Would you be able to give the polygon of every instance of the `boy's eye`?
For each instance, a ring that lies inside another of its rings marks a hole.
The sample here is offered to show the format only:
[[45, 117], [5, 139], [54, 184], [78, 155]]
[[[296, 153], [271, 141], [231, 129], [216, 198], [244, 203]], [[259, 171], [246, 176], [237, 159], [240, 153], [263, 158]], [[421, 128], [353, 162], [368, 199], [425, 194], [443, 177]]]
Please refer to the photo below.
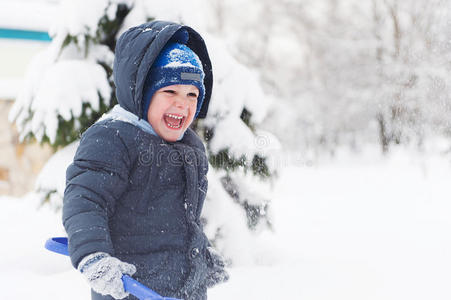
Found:
[[177, 93], [173, 90], [167, 89], [169, 90], [163, 90], [164, 93], [174, 94]]
[[189, 98], [190, 97], [194, 97], [196, 98], [199, 96], [195, 93], [188, 93]]

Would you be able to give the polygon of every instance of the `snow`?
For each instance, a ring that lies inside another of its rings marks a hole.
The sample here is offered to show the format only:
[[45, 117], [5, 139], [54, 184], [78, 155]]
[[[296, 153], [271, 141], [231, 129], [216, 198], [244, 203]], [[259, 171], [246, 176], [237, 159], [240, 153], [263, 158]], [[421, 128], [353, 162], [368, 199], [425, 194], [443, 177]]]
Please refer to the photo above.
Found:
[[[252, 249], [252, 260], [246, 264], [237, 264], [230, 268], [231, 280], [208, 291], [210, 300], [234, 299], [354, 299], [435, 299], [450, 299], [451, 261], [451, 209], [449, 183], [451, 176], [451, 167], [448, 159], [431, 155], [415, 155], [404, 150], [387, 157], [349, 154], [340, 159], [308, 167], [295, 162], [281, 171], [281, 178], [275, 188], [274, 210], [275, 234], [263, 233]], [[83, 278], [72, 267], [68, 258], [45, 251], [42, 246], [48, 237], [64, 235], [60, 215], [49, 206], [39, 207], [34, 194], [21, 198], [1, 197], [0, 219], [3, 223], [0, 234], [6, 242], [0, 250], [0, 278], [3, 287], [2, 299], [61, 299], [89, 299], [89, 293]], [[241, 219], [233, 217], [223, 221], [229, 224]], [[242, 245], [238, 239], [233, 246], [238, 249]], [[229, 203], [216, 203], [218, 208]]]
[[31, 128], [40, 141], [45, 133], [50, 139], [51, 143], [54, 143], [58, 126], [58, 114], [66, 120], [80, 116], [82, 112], [82, 104], [87, 101], [94, 110], [98, 111], [100, 101], [99, 96], [108, 101], [110, 97], [111, 91], [106, 75], [105, 70], [98, 64], [84, 61], [72, 60], [66, 60], [55, 63], [51, 66], [42, 75], [42, 80], [31, 105], [31, 108], [34, 112]]
[[200, 60], [197, 56], [198, 55], [191, 55], [186, 52], [186, 47], [181, 47], [181, 49], [177, 48], [173, 49], [167, 54], [169, 61], [174, 62], [181, 62], [195, 60], [198, 65], [202, 64]]
[[[53, 48], [49, 48], [35, 58], [27, 76], [35, 80], [26, 80], [27, 84], [20, 92], [13, 108], [10, 113], [10, 121], [16, 120], [22, 139], [32, 131], [39, 141], [45, 135], [49, 137], [52, 144], [55, 140], [58, 127], [58, 116], [68, 121], [73, 117], [77, 118], [81, 115], [83, 103], [89, 103], [94, 110], [99, 110], [100, 97], [109, 104], [111, 89], [105, 71], [99, 64], [88, 60], [66, 59], [50, 64]], [[32, 121], [27, 121], [31, 116], [29, 110], [33, 110]]]
[[82, 61], [72, 60], [67, 60], [56, 63], [44, 74], [43, 80], [37, 92], [31, 108], [34, 112], [32, 124], [33, 131], [39, 136], [40, 132], [48, 134], [51, 144], [55, 142], [56, 133], [58, 126], [58, 113], [67, 121], [74, 116], [80, 116], [82, 112], [82, 106], [83, 102], [89, 102], [94, 110], [98, 112], [100, 103], [99, 94], [104, 99], [109, 99], [111, 91], [109, 84], [106, 78], [106, 72], [99, 64]]
[[[108, 16], [116, 11], [117, 5], [116, 3], [111, 3], [107, 0], [96, 0], [98, 1], [82, 0], [75, 1], [67, 0], [62, 0], [59, 9], [57, 17], [51, 28], [52, 35], [56, 34], [60, 35], [69, 34], [72, 36], [77, 36], [81, 38], [84, 35], [96, 36], [99, 21], [106, 12]], [[89, 9], [85, 8], [89, 7]]]
[[[245, 212], [227, 193], [222, 186], [219, 174], [220, 172], [210, 167], [208, 175], [208, 189], [207, 198], [204, 205], [202, 213], [202, 217], [206, 217], [208, 221], [204, 229], [207, 236], [212, 240], [215, 238], [219, 230], [221, 238], [216, 241], [216, 246], [224, 256], [231, 260], [238, 265], [245, 265], [253, 262], [253, 250], [257, 248], [249, 246], [256, 244], [255, 237], [251, 234], [247, 228]], [[244, 248], [243, 245], [250, 245]]]
[[[205, 5], [208, 3], [204, 0], [193, 0], [189, 1], [179, 0], [156, 0], [152, 1], [142, 0], [129, 1], [128, 6], [133, 6], [133, 8], [124, 21], [123, 25], [118, 34], [118, 36], [131, 27], [137, 26], [148, 21], [148, 16], [157, 16], [156, 19], [163, 20], [169, 20], [177, 22], [181, 24], [186, 24], [196, 30], [203, 36], [206, 31], [206, 20]], [[121, 0], [122, 3], [126, 1]]]
[[[233, 158], [238, 158], [244, 155], [250, 162], [255, 154], [261, 153], [263, 149], [259, 143], [259, 136], [254, 132], [242, 121], [240, 117], [243, 110], [245, 108], [252, 113], [252, 120], [253, 124], [260, 125], [268, 114], [272, 103], [272, 99], [265, 95], [254, 73], [236, 61], [227, 50], [226, 46], [218, 39], [207, 34], [205, 40], [206, 40], [214, 69], [214, 76], [215, 80], [213, 92], [208, 115], [204, 122], [206, 126], [211, 127], [215, 129], [215, 133], [210, 143], [210, 149], [213, 153], [217, 153], [222, 150], [229, 149], [229, 153]], [[274, 136], [271, 140], [273, 144], [278, 144], [277, 140]], [[273, 147], [275, 145], [264, 145], [269, 147]]]
[[30, 30], [47, 31], [51, 26], [52, 21], [55, 17], [57, 12], [57, 7], [55, 4], [48, 1], [37, 0], [33, 1], [0, 1], [0, 27], [17, 29]]
[[79, 144], [78, 140], [59, 150], [47, 161], [36, 180], [35, 187], [39, 199], [44, 199], [49, 196], [48, 201], [52, 207], [61, 208], [66, 182], [66, 169], [72, 162]]
[[210, 144], [211, 150], [214, 154], [224, 149], [228, 149], [231, 156], [238, 158], [243, 155], [249, 160], [251, 160], [256, 152], [256, 147], [254, 143], [254, 134], [239, 118], [239, 116], [227, 116], [217, 124], [215, 130], [215, 135], [219, 138], [213, 138]]
[[86, 284], [81, 276], [75, 276], [68, 258], [50, 253], [43, 248], [46, 239], [52, 236], [65, 236], [61, 221], [61, 217], [52, 209], [48, 206], [41, 207], [38, 200], [31, 194], [23, 198], [13, 198], [2, 196], [0, 200], [2, 205], [1, 215], [2, 225], [1, 234], [4, 242], [0, 248], [0, 279], [2, 283], [2, 290], [1, 295], [2, 299], [61, 299], [61, 295], [68, 295], [67, 299], [89, 299], [89, 291], [85, 288]]

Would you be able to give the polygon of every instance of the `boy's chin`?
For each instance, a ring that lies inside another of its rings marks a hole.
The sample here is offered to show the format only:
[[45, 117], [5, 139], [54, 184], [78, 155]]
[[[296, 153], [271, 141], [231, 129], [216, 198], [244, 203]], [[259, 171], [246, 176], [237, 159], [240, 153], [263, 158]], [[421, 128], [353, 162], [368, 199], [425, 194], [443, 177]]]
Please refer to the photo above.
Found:
[[173, 128], [168, 127], [165, 121], [161, 122], [155, 126], [153, 127], [158, 136], [164, 140], [168, 142], [175, 142], [185, 133], [189, 126], [192, 122], [192, 120], [188, 121], [190, 122], [184, 122], [184, 124], [181, 124], [181, 127], [177, 129]]
[[168, 142], [175, 142], [183, 135], [186, 130], [183, 130], [182, 129], [172, 132], [161, 132], [157, 133], [162, 139]]

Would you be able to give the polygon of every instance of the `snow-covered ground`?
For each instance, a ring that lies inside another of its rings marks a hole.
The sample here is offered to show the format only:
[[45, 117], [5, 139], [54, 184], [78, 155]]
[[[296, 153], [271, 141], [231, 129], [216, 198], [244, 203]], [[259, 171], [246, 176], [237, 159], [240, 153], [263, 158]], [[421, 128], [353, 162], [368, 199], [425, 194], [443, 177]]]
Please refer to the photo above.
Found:
[[[449, 183], [451, 179], [451, 164], [448, 159], [411, 155], [401, 152], [386, 158], [353, 157], [312, 167], [291, 165], [283, 169], [276, 191], [274, 210], [276, 235], [265, 235], [260, 264], [230, 268], [231, 281], [209, 291], [209, 300], [248, 299], [357, 299], [410, 299], [451, 299], [451, 191]], [[31, 196], [19, 199], [6, 197], [0, 197], [0, 235], [3, 240], [0, 250], [0, 265], [1, 299], [46, 299], [89, 299], [88, 290], [83, 280], [70, 265], [68, 258], [48, 252], [43, 248], [44, 241], [51, 236], [64, 235], [59, 214], [55, 214], [49, 207], [40, 207]]]

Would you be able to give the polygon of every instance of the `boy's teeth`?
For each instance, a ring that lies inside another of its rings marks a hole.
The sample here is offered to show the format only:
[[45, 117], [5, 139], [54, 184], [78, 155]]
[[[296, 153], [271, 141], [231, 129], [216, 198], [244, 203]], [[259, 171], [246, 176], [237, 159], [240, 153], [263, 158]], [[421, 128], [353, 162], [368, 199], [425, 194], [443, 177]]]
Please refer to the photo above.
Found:
[[179, 126], [175, 126], [168, 123], [167, 124], [169, 127], [177, 129], [181, 127]]
[[178, 116], [170, 114], [168, 114], [166, 115], [172, 118], [178, 119], [182, 119], [182, 116]]

